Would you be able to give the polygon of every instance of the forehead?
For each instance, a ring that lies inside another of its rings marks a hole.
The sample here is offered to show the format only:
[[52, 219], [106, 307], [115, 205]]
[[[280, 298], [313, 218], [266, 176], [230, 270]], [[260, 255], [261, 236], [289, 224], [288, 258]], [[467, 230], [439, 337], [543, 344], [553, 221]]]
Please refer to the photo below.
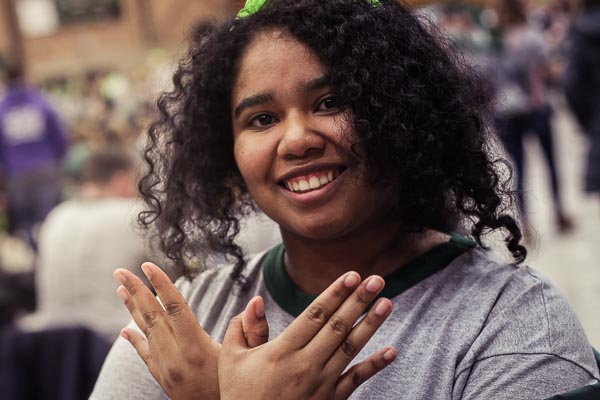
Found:
[[233, 88], [232, 99], [234, 103], [241, 98], [259, 92], [272, 92], [275, 88], [286, 84], [293, 85], [313, 79], [317, 76], [325, 75], [326, 70], [319, 60], [316, 54], [308, 47], [283, 30], [274, 28], [257, 33], [247, 48], [240, 61], [237, 77]]

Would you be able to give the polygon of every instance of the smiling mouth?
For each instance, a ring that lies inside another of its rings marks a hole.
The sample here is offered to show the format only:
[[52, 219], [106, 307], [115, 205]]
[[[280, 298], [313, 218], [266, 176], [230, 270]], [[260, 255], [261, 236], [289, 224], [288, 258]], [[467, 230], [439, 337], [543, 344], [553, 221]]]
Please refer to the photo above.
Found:
[[297, 193], [306, 193], [323, 188], [335, 180], [346, 168], [344, 167], [337, 167], [333, 168], [329, 168], [309, 173], [305, 175], [298, 176], [281, 181], [280, 185], [292, 192]]

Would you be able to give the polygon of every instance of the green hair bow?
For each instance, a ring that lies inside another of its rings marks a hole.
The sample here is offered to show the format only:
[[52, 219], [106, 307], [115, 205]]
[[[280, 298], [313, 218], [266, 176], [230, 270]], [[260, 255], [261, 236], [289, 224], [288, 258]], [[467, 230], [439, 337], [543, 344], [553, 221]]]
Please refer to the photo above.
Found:
[[[238, 19], [247, 17], [254, 14], [260, 10], [268, 0], [247, 0], [244, 7], [239, 11], [236, 17]], [[380, 0], [365, 0], [372, 5], [376, 5], [380, 4]]]

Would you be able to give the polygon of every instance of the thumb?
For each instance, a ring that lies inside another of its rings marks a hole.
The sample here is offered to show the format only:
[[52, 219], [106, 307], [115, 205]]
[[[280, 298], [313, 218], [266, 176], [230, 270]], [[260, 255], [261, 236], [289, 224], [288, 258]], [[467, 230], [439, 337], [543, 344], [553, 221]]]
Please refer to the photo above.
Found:
[[256, 296], [250, 300], [246, 308], [242, 314], [242, 321], [243, 333], [248, 346], [251, 348], [257, 347], [267, 342], [269, 337], [269, 328], [264, 309], [264, 301], [262, 297]]
[[235, 352], [239, 350], [244, 350], [249, 348], [243, 333], [242, 317], [243, 313], [232, 318], [230, 322], [227, 330], [225, 334], [221, 350], [221, 354], [230, 354]]

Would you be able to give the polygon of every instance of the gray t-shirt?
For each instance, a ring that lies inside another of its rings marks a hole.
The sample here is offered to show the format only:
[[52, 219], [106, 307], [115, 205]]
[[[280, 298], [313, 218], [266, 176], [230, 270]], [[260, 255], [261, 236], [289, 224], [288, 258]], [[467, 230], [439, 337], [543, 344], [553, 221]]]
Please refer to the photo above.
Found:
[[[394, 363], [365, 383], [353, 394], [352, 399], [541, 399], [598, 381], [599, 375], [590, 345], [574, 313], [554, 286], [529, 267], [508, 265], [496, 259], [489, 253], [453, 236], [452, 240], [433, 249], [387, 277], [386, 296], [391, 297], [394, 307], [393, 312], [356, 359], [357, 363], [382, 347], [390, 345], [398, 349], [398, 356]], [[190, 282], [180, 279], [178, 286], [203, 327], [217, 340], [222, 341], [230, 319], [242, 311], [249, 300], [257, 294], [264, 297], [271, 338], [280, 334], [312, 298], [296, 289], [283, 268], [283, 246], [278, 246], [268, 253], [255, 256], [248, 264], [244, 273], [248, 283], [244, 291], [229, 277], [231, 267], [225, 266], [206, 271]], [[119, 338], [108, 356], [91, 398], [95, 400], [112, 399], [164, 399], [168, 398], [153, 379], [131, 345]]]

